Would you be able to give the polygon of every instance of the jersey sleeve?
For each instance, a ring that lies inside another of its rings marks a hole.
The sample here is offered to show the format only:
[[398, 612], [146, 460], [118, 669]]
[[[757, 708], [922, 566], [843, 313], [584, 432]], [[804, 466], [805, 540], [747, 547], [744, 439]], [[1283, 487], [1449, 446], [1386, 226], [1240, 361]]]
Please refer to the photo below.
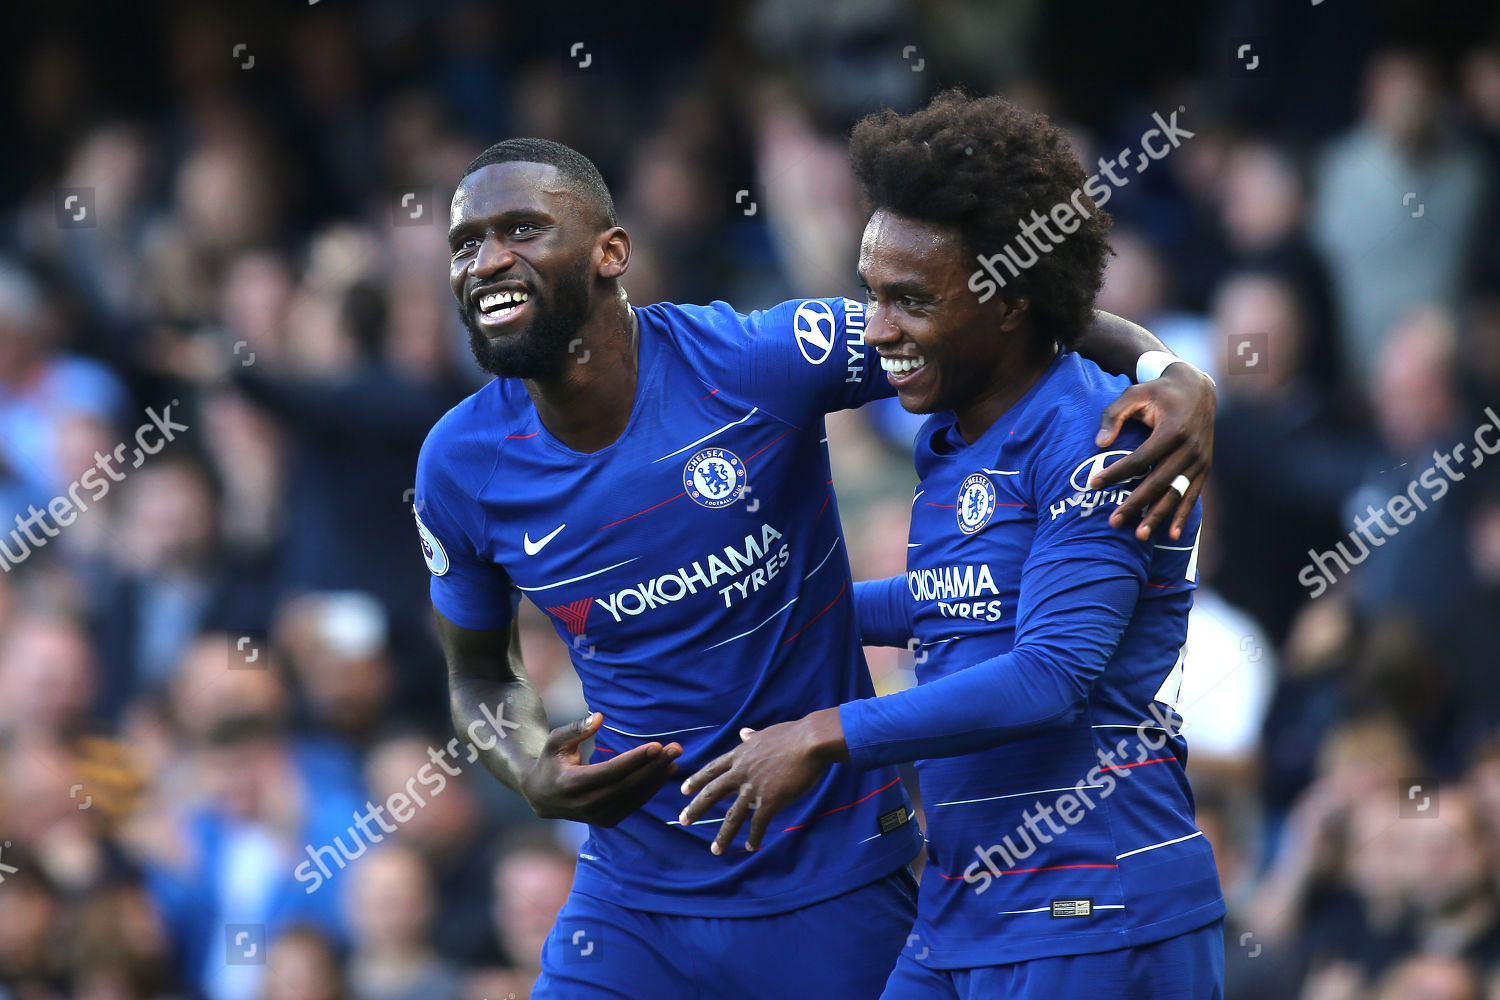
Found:
[[652, 306], [647, 309], [660, 309], [681, 353], [710, 385], [730, 392], [795, 425], [808, 428], [826, 413], [861, 405], [874, 399], [895, 395], [879, 364], [878, 354], [864, 342], [866, 304], [847, 298], [789, 300], [769, 309], [740, 314], [723, 301], [704, 306]]
[[913, 634], [912, 605], [906, 577], [903, 575], [879, 580], [858, 582], [854, 584], [854, 602], [862, 644], [869, 646], [906, 646]]
[[[1014, 645], [1011, 650], [898, 694], [847, 703], [839, 710], [852, 762], [861, 768], [975, 752], [1006, 741], [1074, 722], [1129, 623], [1149, 571], [1152, 542], [1138, 540], [1130, 528], [1112, 528], [1108, 514], [1129, 493], [1124, 489], [1093, 491], [1079, 488], [1100, 458], [1089, 427], [1070, 434], [1075, 447], [1060, 447], [1033, 465], [1032, 497], [1037, 514], [1037, 528], [1023, 568]], [[1130, 424], [1117, 448], [1135, 448], [1145, 436], [1138, 424]]]
[[515, 614], [520, 595], [503, 568], [483, 555], [483, 533], [478, 522], [483, 520], [473, 490], [463, 491], [454, 473], [452, 456], [444, 453], [441, 421], [425, 442], [419, 457], [413, 511], [424, 558], [430, 573], [430, 598], [437, 611], [460, 627], [473, 630], [492, 630], [507, 627]]

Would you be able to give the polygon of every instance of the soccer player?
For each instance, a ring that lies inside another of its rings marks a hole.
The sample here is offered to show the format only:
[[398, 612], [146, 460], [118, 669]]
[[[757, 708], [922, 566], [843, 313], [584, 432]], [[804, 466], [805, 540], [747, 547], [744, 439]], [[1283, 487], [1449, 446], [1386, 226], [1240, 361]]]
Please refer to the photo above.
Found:
[[[907, 798], [892, 767], [831, 766], [786, 812], [761, 851], [716, 857], [707, 850], [717, 819], [679, 825], [675, 769], [699, 767], [733, 747], [743, 727], [758, 728], [873, 694], [858, 639], [848, 564], [831, 485], [823, 416], [893, 392], [864, 338], [864, 303], [814, 298], [743, 316], [726, 305], [630, 307], [620, 283], [630, 260], [630, 236], [617, 225], [610, 193], [588, 159], [556, 143], [523, 138], [494, 145], [471, 164], [456, 189], [450, 216], [451, 284], [480, 366], [499, 376], [443, 417], [423, 445], [415, 507], [448, 668], [454, 724], [497, 778], [523, 795], [537, 814], [589, 823], [572, 893], [544, 950], [536, 998], [877, 996], [910, 930], [916, 886], [906, 866], [921, 847]], [[1213, 392], [1193, 369], [1173, 364], [1163, 377], [1125, 392], [1118, 412], [1153, 411], [1158, 433], [1135, 457], [1161, 469], [1207, 460]], [[519, 658], [515, 611], [522, 594], [544, 609], [569, 646], [592, 711], [586, 719], [554, 730]], [[1111, 370], [1127, 370], [1160, 342], [1132, 325], [1108, 317], [1085, 340]], [[1159, 507], [1138, 508], [1158, 518], [1180, 498], [1161, 487]], [[593, 736], [597, 745], [586, 763], [581, 746]]]
[[[871, 294], [866, 333], [906, 410], [931, 415], [916, 439], [917, 487], [905, 576], [856, 586], [856, 607], [864, 640], [900, 644], [918, 638], [918, 687], [881, 698], [864, 697], [762, 730], [688, 779], [682, 823], [697, 822], [715, 802], [733, 798], [713, 848], [729, 850], [748, 815], [748, 847], [770, 846], [804, 796], [832, 768], [878, 769], [916, 760], [929, 829], [917, 922], [883, 996], [889, 1000], [1110, 996], [1111, 1000], [1218, 1000], [1222, 995], [1223, 904], [1210, 847], [1196, 827], [1174, 709], [1196, 569], [1197, 509], [1187, 512], [1181, 544], [1140, 539], [1108, 522], [1126, 489], [1095, 489], [1089, 479], [1113, 454], [1094, 443], [1100, 415], [1123, 384], [1071, 349], [1089, 321], [1108, 250], [1108, 218], [1090, 201], [1073, 201], [1085, 178], [1061, 133], [1044, 118], [996, 98], [972, 100], [950, 93], [910, 116], [873, 115], [856, 126], [851, 145], [855, 172], [874, 211], [863, 236], [859, 270]], [[1007, 292], [982, 303], [966, 287], [975, 254], [996, 252], [1026, 220], [1064, 203], [1080, 209], [1077, 229]], [[1120, 434], [1120, 447], [1141, 441], [1144, 429], [1132, 423]]]

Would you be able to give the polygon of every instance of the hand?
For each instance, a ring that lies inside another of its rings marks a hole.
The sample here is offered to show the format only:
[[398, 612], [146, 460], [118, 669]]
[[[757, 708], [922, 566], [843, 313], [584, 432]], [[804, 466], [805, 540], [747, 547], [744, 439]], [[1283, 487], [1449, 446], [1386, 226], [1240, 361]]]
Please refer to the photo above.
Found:
[[[1098, 489], [1151, 472], [1145, 479], [1134, 487], [1129, 498], [1110, 516], [1111, 525], [1122, 527], [1135, 517], [1142, 517], [1135, 535], [1145, 541], [1175, 506], [1169, 536], [1179, 540], [1212, 465], [1216, 392], [1208, 378], [1187, 364], [1172, 364], [1159, 379], [1130, 387], [1104, 411], [1095, 445], [1105, 447], [1114, 441], [1125, 421], [1134, 418], [1154, 428], [1151, 434], [1135, 452], [1099, 471], [1090, 482], [1090, 488]], [[1191, 482], [1184, 495], [1180, 496], [1170, 486], [1179, 474]]]
[[747, 728], [741, 731], [743, 744], [703, 767], [682, 785], [683, 795], [697, 795], [678, 817], [685, 828], [702, 817], [714, 803], [737, 794], [710, 848], [715, 855], [723, 854], [750, 813], [754, 812], [745, 843], [749, 850], [758, 850], [773, 816], [810, 790], [818, 781], [829, 764], [848, 757], [837, 707], [816, 712], [799, 720], [776, 725], [759, 732]]
[[676, 759], [682, 755], [682, 747], [676, 743], [665, 745], [654, 742], [639, 746], [599, 763], [583, 764], [580, 745], [597, 731], [602, 723], [602, 713], [593, 713], [582, 720], [552, 730], [537, 761], [521, 783], [521, 792], [539, 817], [568, 819], [611, 828], [648, 801], [677, 771]]

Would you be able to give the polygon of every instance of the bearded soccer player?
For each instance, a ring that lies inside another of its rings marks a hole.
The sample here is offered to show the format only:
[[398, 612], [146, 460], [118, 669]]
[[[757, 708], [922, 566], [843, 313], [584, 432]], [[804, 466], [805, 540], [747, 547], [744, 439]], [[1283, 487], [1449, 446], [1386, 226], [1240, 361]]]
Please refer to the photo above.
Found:
[[[680, 825], [675, 770], [699, 767], [733, 747], [743, 727], [757, 728], [874, 693], [860, 650], [849, 572], [826, 455], [823, 415], [893, 392], [864, 337], [866, 305], [841, 299], [812, 299], [742, 316], [727, 305], [631, 307], [621, 286], [631, 249], [598, 170], [580, 153], [541, 139], [503, 141], [474, 160], [457, 187], [450, 212], [451, 283], [478, 363], [498, 377], [451, 411], [432, 430], [420, 456], [415, 507], [448, 667], [454, 723], [497, 778], [521, 794], [538, 815], [589, 823], [573, 891], [544, 949], [535, 998], [876, 997], [896, 961], [914, 915], [915, 884], [907, 868], [921, 841], [894, 768], [835, 765], [810, 785], [757, 853], [710, 854], [716, 818]], [[1125, 392], [1118, 413], [1150, 411], [1158, 432], [1133, 458], [1167, 471], [1207, 459], [1213, 392], [1195, 370], [1174, 364], [1163, 377]], [[515, 612], [522, 594], [544, 609], [569, 647], [592, 710], [587, 719], [549, 732], [539, 695], [520, 662]], [[1107, 316], [1086, 340], [1105, 365], [1124, 371], [1160, 343], [1133, 325]], [[1137, 505], [1149, 527], [1181, 499], [1158, 484], [1156, 506]], [[598, 742], [588, 763], [580, 747], [592, 736]]]
[[[856, 126], [851, 145], [855, 172], [873, 212], [863, 236], [859, 269], [871, 295], [865, 340], [877, 350], [905, 409], [930, 415], [914, 444], [918, 473], [905, 576], [856, 586], [856, 607], [864, 641], [901, 645], [919, 639], [918, 687], [885, 697], [857, 699], [757, 733], [685, 782], [687, 824], [724, 799], [733, 799], [713, 847], [728, 851], [748, 815], [748, 846], [770, 845], [813, 787], [835, 768], [875, 771], [917, 760], [929, 828], [918, 919], [883, 996], [888, 1000], [974, 1000], [1106, 996], [1114, 1000], [1219, 1000], [1222, 996], [1224, 907], [1210, 846], [1196, 827], [1175, 700], [1196, 573], [1197, 509], [1184, 511], [1181, 543], [1141, 539], [1105, 518], [1127, 490], [1093, 488], [1089, 478], [1113, 456], [1095, 443], [1101, 415], [1123, 384], [1071, 349], [1091, 318], [1108, 250], [1108, 217], [1081, 193], [1086, 178], [1058, 128], [998, 98], [972, 100], [950, 93], [910, 116], [874, 115]], [[1003, 293], [983, 302], [967, 286], [975, 255], [998, 251], [1025, 221], [1064, 203], [1079, 209], [1077, 230]], [[1142, 441], [1145, 429], [1132, 422], [1119, 435], [1122, 447]], [[1184, 475], [1175, 491], [1192, 493]]]

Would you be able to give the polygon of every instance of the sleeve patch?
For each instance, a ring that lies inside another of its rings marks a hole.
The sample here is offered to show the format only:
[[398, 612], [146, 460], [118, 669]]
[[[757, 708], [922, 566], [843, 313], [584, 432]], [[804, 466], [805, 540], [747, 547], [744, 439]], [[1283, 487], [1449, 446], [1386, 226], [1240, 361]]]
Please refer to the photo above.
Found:
[[415, 503], [412, 508], [418, 531], [424, 559], [430, 572], [435, 576], [444, 576], [450, 570], [450, 560], [439, 540], [427, 527], [422, 520]]

